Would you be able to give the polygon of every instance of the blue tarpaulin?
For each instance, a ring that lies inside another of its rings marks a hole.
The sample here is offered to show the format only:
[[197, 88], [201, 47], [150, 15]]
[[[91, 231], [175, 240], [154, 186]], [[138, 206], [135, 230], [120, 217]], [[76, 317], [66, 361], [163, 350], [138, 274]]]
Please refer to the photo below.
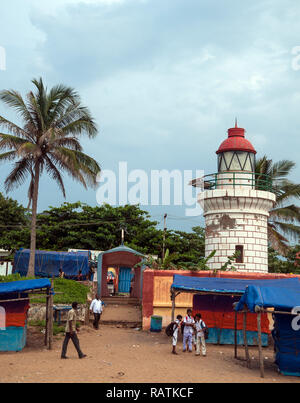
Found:
[[272, 334], [274, 341], [275, 361], [281, 373], [284, 375], [300, 376], [300, 330], [295, 330], [291, 325], [293, 318], [291, 315], [278, 314], [274, 314], [274, 328]]
[[[37, 250], [35, 256], [35, 276], [40, 277], [59, 277], [59, 268], [65, 273], [65, 278], [71, 279], [76, 277], [81, 269], [83, 279], [89, 274], [89, 252], [50, 252]], [[26, 277], [28, 269], [30, 253], [30, 250], [26, 249], [21, 249], [16, 252], [14, 259], [14, 272], [19, 274]]]
[[300, 285], [298, 278], [278, 279], [270, 279], [258, 280], [218, 278], [212, 277], [194, 277], [178, 275], [174, 275], [173, 283], [171, 287], [176, 290], [200, 292], [220, 293], [235, 294], [244, 294], [248, 286], [252, 285], [264, 287], [267, 286], [272, 286], [276, 289], [290, 285], [290, 287]]
[[45, 288], [50, 288], [51, 284], [49, 279], [35, 279], [35, 280], [13, 281], [14, 282], [4, 283], [0, 283], [0, 295], [13, 293], [20, 292], [20, 293], [25, 292], [31, 290], [33, 290]]
[[288, 282], [284, 283], [279, 287], [272, 284], [267, 283], [263, 285], [249, 285], [246, 290], [238, 305], [236, 306], [236, 310], [242, 310], [245, 304], [251, 312], [255, 312], [255, 305], [265, 308], [273, 307], [278, 310], [290, 310], [295, 307], [300, 305], [300, 283], [298, 279], [294, 282]]

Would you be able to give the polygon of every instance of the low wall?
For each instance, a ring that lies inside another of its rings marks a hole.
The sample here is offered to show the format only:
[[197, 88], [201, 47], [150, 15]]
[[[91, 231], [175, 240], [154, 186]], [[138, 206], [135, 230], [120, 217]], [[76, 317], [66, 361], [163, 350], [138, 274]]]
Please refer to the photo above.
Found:
[[[28, 321], [45, 320], [46, 318], [46, 308], [45, 304], [33, 304], [35, 305], [31, 305], [28, 311], [28, 318], [27, 316]], [[78, 309], [77, 313], [78, 321], [82, 322], [86, 321], [85, 320], [86, 309], [87, 309], [86, 305], [78, 305]], [[67, 311], [61, 311], [61, 322], [66, 322], [67, 316]], [[61, 306], [66, 306], [66, 304], [62, 305]], [[60, 306], [60, 305], [57, 304], [56, 306]], [[57, 317], [58, 319], [58, 314]]]
[[[143, 302], [142, 306], [143, 310], [143, 330], [149, 330], [151, 325], [151, 315], [158, 315], [163, 317], [163, 327], [165, 327], [171, 322], [172, 306], [170, 295], [170, 289], [173, 282], [173, 277], [175, 274], [193, 277], [216, 277], [216, 275], [211, 271], [202, 271], [198, 272], [188, 271], [182, 271], [168, 270], [164, 271], [148, 269], [144, 271], [143, 290]], [[227, 272], [218, 272], [217, 277], [226, 278], [245, 279], [279, 279], [295, 277], [300, 277], [295, 275], [265, 273], [267, 274], [255, 273]], [[183, 316], [186, 314], [187, 309], [193, 307], [193, 293], [181, 293], [176, 299], [175, 318], [179, 313]]]

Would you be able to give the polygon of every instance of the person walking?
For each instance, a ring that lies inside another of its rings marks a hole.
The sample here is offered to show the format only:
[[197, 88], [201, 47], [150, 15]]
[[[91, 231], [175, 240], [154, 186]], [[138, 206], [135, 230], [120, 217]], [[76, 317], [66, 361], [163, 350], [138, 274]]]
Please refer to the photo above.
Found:
[[99, 323], [103, 309], [103, 305], [98, 294], [97, 294], [95, 298], [92, 302], [90, 306], [90, 311], [93, 313], [94, 317], [93, 327], [96, 329], [100, 328], [99, 327]]
[[204, 322], [201, 318], [201, 314], [199, 313], [197, 313], [195, 317], [196, 338], [196, 356], [199, 356], [200, 354], [200, 343], [201, 345], [202, 354], [205, 358], [206, 354], [206, 346], [204, 330], [206, 327], [205, 323]]
[[76, 324], [77, 319], [77, 315], [78, 303], [73, 301], [72, 305], [72, 309], [68, 312], [66, 325], [65, 330], [65, 337], [62, 348], [61, 357], [63, 359], [67, 359], [68, 357], [66, 356], [68, 344], [70, 339], [71, 339], [77, 351], [78, 355], [81, 360], [83, 358], [87, 356], [81, 351], [81, 350], [78, 337], [77, 336], [77, 332], [79, 332], [79, 329]]
[[192, 352], [192, 343], [193, 329], [195, 322], [192, 316], [192, 311], [193, 310], [189, 309], [187, 311], [187, 317], [186, 315], [183, 321], [184, 328], [183, 333], [183, 352], [185, 352], [187, 348], [187, 344], [189, 352]]

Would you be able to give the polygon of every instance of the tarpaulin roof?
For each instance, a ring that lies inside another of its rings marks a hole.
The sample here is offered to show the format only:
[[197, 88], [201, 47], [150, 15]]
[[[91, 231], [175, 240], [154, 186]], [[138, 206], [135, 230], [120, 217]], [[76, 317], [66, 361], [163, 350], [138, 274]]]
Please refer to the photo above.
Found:
[[235, 309], [238, 310], [242, 310], [245, 304], [249, 309], [250, 311], [255, 312], [255, 305], [259, 306], [263, 308], [273, 307], [276, 309], [286, 310], [290, 310], [295, 307], [300, 305], [300, 283], [297, 278], [297, 282], [285, 283], [281, 287], [277, 287], [272, 285], [269, 286], [268, 284], [260, 286], [256, 285], [249, 285], [246, 290]]
[[286, 285], [294, 286], [300, 285], [298, 278], [278, 279], [271, 279], [257, 280], [220, 278], [210, 277], [194, 277], [178, 275], [174, 275], [173, 283], [171, 288], [178, 290], [196, 292], [224, 293], [233, 294], [244, 294], [248, 286], [252, 285], [264, 287], [267, 286], [272, 286], [277, 289], [285, 286]]
[[[65, 273], [65, 278], [72, 278], [78, 275], [80, 269], [84, 277], [89, 273], [89, 251], [75, 252], [65, 252], [45, 251], [37, 250], [35, 253], [35, 276], [40, 277], [50, 277], [59, 275], [59, 268]], [[15, 253], [14, 262], [14, 272], [20, 273], [22, 277], [27, 275], [30, 255], [30, 249], [21, 249]]]
[[6, 294], [18, 292], [22, 293], [31, 290], [41, 289], [45, 288], [49, 288], [51, 287], [51, 283], [49, 279], [34, 279], [36, 280], [31, 280], [15, 281], [7, 283], [0, 283], [0, 295], [2, 294]]

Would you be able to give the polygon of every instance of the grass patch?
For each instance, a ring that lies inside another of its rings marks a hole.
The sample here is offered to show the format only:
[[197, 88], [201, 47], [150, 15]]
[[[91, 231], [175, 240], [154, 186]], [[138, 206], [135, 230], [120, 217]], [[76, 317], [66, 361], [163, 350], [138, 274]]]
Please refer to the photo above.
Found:
[[[73, 280], [69, 280], [65, 279], [55, 278], [54, 281], [54, 293], [60, 293], [55, 295], [54, 296], [54, 304], [66, 304], [71, 305], [75, 300], [79, 304], [85, 304], [87, 300], [87, 295], [89, 291], [89, 287], [85, 285]], [[7, 276], [0, 276], [0, 282], [22, 281], [36, 279], [38, 278], [33, 277], [21, 277], [19, 273], [18, 273]], [[33, 304], [42, 304], [46, 302], [46, 298], [42, 297], [37, 299], [36, 296], [32, 301]]]

